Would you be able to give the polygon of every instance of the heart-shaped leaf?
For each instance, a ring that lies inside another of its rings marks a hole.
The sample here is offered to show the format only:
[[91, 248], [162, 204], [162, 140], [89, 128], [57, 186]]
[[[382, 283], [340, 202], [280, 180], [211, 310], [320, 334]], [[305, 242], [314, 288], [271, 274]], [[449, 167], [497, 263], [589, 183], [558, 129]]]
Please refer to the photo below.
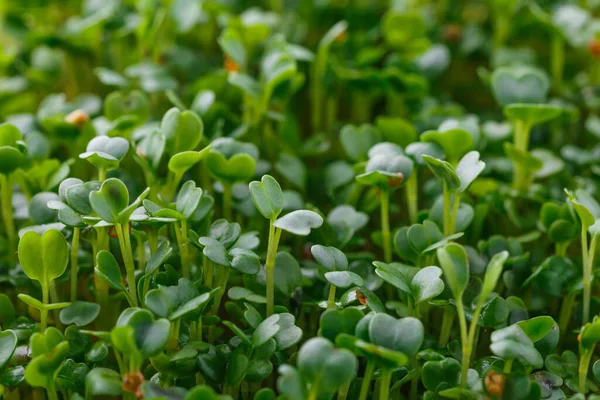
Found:
[[129, 193], [125, 184], [120, 180], [116, 178], [110, 178], [103, 182], [99, 190], [91, 192], [89, 196], [90, 203], [94, 211], [105, 221], [109, 223], [118, 223], [119, 214], [129, 206]]
[[74, 324], [81, 327], [89, 324], [94, 321], [100, 312], [100, 305], [94, 303], [82, 301], [75, 301], [61, 311], [59, 315], [62, 323], [66, 325]]
[[43, 286], [48, 288], [51, 281], [61, 276], [66, 269], [68, 262], [68, 245], [65, 238], [62, 233], [55, 229], [50, 229], [41, 236], [35, 231], [25, 232], [20, 241], [18, 250], [20, 263], [23, 270], [30, 279], [37, 280]]
[[310, 382], [315, 382], [318, 380], [320, 390], [327, 392], [332, 392], [336, 390], [355, 376], [358, 364], [355, 356], [349, 351], [345, 349], [335, 349], [332, 343], [324, 338], [312, 338], [303, 344], [298, 354], [297, 363], [299, 371], [303, 378]]
[[255, 206], [264, 217], [271, 220], [276, 220], [283, 208], [283, 194], [279, 184], [274, 178], [269, 175], [263, 175], [260, 182], [254, 181], [249, 184], [250, 193]]
[[456, 128], [443, 131], [428, 131], [423, 133], [420, 138], [422, 142], [434, 143], [440, 146], [443, 150], [448, 160], [452, 163], [456, 162], [459, 159], [473, 147], [473, 138], [469, 132], [460, 128]]
[[459, 193], [463, 193], [480, 174], [482, 173], [485, 168], [486, 164], [479, 159], [480, 155], [478, 151], [471, 151], [462, 157], [456, 168], [456, 174], [460, 181], [460, 185], [457, 191]]
[[118, 137], [113, 138], [106, 136], [97, 136], [89, 142], [86, 148], [86, 152], [82, 153], [79, 157], [86, 160], [99, 169], [110, 170], [118, 168], [120, 163], [127, 153], [129, 148], [129, 143], [126, 139]]
[[504, 107], [504, 113], [509, 120], [514, 121], [522, 121], [527, 127], [532, 127], [539, 124], [550, 121], [556, 118], [561, 114], [562, 110], [557, 106], [542, 104], [512, 104]]
[[26, 150], [22, 142], [23, 138], [18, 128], [11, 124], [5, 123], [0, 125], [0, 174], [4, 174], [7, 175], [25, 164], [27, 160]]
[[370, 158], [365, 168], [365, 173], [357, 176], [356, 180], [361, 183], [366, 185], [375, 186], [386, 190], [398, 188], [409, 178], [412, 173], [414, 162], [408, 157], [401, 154], [392, 155], [384, 154], [377, 154]]
[[96, 259], [96, 264], [95, 273], [100, 279], [112, 288], [121, 291], [125, 291], [125, 289], [122, 278], [120, 268], [114, 256], [110, 252], [103, 250], [98, 252]]
[[313, 245], [311, 248], [311, 252], [313, 256], [318, 263], [325, 268], [330, 271], [340, 271], [348, 269], [348, 260], [346, 256], [343, 252], [336, 248], [331, 246]]
[[550, 83], [546, 75], [539, 70], [528, 66], [516, 65], [518, 66], [502, 67], [498, 68], [492, 73], [491, 80], [492, 91], [497, 101], [500, 105], [505, 106], [514, 103], [544, 103], [550, 87]]
[[173, 155], [196, 148], [201, 141], [203, 137], [204, 128], [203, 123], [199, 116], [194, 112], [189, 110], [181, 111], [177, 108], [172, 108], [163, 116], [160, 127], [161, 133], [166, 137], [166, 150], [168, 154]]
[[423, 160], [436, 177], [440, 180], [445, 183], [450, 190], [455, 191], [459, 189], [461, 185], [460, 177], [459, 179], [456, 171], [449, 162], [441, 160], [426, 155], [422, 155]]
[[370, 342], [378, 346], [406, 354], [408, 357], [412, 357], [419, 351], [424, 339], [424, 328], [420, 320], [410, 317], [396, 319], [386, 314], [378, 313], [371, 318], [368, 327], [368, 331]]
[[104, 109], [106, 117], [111, 121], [114, 121], [120, 118], [128, 116], [133, 117], [135, 122], [143, 122], [148, 119], [150, 111], [150, 105], [147, 96], [142, 91], [134, 90], [128, 93], [125, 93], [118, 91], [110, 93], [106, 98], [104, 102]]
[[18, 343], [18, 339], [16, 334], [11, 330], [7, 330], [0, 333], [0, 368], [3, 368], [8, 362], [11, 358], [15, 350]]
[[444, 288], [444, 284], [440, 277], [442, 274], [442, 270], [435, 266], [428, 266], [416, 273], [410, 284], [410, 290], [416, 304], [426, 301], [435, 297], [441, 293]]
[[496, 355], [506, 360], [519, 358], [535, 368], [540, 368], [543, 364], [543, 360], [541, 355], [535, 348], [532, 341], [522, 329], [517, 325], [511, 325], [509, 327], [494, 331], [491, 335], [492, 344], [490, 346], [491, 351]]
[[108, 368], [96, 367], [89, 372], [86, 377], [86, 392], [93, 396], [120, 396], [124, 393], [122, 388], [123, 384], [120, 374], [117, 372]]
[[173, 249], [169, 241], [165, 239], [158, 248], [152, 255], [148, 261], [144, 271], [146, 275], [152, 275], [161, 265], [165, 263], [172, 253]]
[[300, 236], [306, 236], [310, 233], [311, 229], [315, 229], [321, 227], [323, 219], [320, 215], [312, 211], [306, 210], [296, 210], [276, 220], [273, 224], [275, 227]]
[[116, 324], [117, 327], [124, 327], [126, 326], [134, 328], [135, 346], [147, 357], [152, 356], [162, 351], [168, 342], [171, 326], [168, 320], [163, 318], [155, 320], [151, 312], [147, 310], [137, 309], [126, 309], [119, 318]]
[[199, 162], [204, 159], [211, 149], [212, 147], [208, 146], [199, 151], [186, 151], [178, 153], [174, 155], [169, 159], [168, 166], [169, 170], [177, 176], [181, 176], [193, 166]]
[[190, 180], [185, 183], [180, 190], [177, 197], [176, 204], [176, 209], [186, 220], [190, 218], [194, 213], [198, 207], [203, 193], [202, 189], [197, 187], [194, 181]]
[[327, 310], [321, 315], [320, 322], [320, 334], [334, 343], [337, 336], [342, 333], [349, 334], [354, 334], [356, 326], [364, 315], [359, 309], [352, 307], [342, 309], [331, 309]]
[[325, 273], [325, 277], [328, 282], [336, 287], [345, 288], [352, 286], [356, 286], [360, 287], [364, 286], [364, 282], [361, 276], [353, 272], [349, 271], [332, 271]]
[[468, 284], [469, 278], [469, 264], [466, 252], [461, 245], [454, 243], [450, 243], [443, 247], [438, 249], [437, 250], [437, 256], [447, 282], [454, 295], [455, 299], [461, 297]]

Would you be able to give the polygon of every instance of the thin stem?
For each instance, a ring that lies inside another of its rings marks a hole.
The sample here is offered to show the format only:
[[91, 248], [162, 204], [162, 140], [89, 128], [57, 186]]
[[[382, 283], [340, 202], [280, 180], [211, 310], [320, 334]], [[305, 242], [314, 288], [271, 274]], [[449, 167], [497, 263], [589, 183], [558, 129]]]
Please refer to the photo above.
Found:
[[444, 213], [443, 217], [444, 225], [444, 235], [447, 236], [451, 235], [453, 233], [451, 228], [452, 224], [451, 207], [450, 209], [451, 203], [451, 195], [447, 184], [444, 180], [443, 185], [443, 209]]
[[224, 184], [223, 187], [223, 215], [226, 220], [231, 221], [232, 217], [232, 186], [228, 184]]
[[565, 47], [564, 40], [561, 33], [555, 33], [552, 38], [551, 43], [551, 67], [554, 90], [556, 93], [560, 93], [562, 85], [562, 80], [564, 67], [565, 53]]
[[461, 386], [465, 387], [467, 382], [467, 376], [470, 363], [470, 356], [471, 350], [467, 343], [468, 343], [468, 338], [466, 318], [464, 313], [462, 297], [460, 295], [456, 300], [456, 305], [458, 318], [459, 322], [462, 346], [463, 352], [462, 358], [461, 381]]
[[506, 360], [504, 365], [503, 372], [504, 374], [508, 374], [511, 372], [514, 359], [510, 359]]
[[[514, 144], [516, 149], [524, 153], [528, 152], [530, 132], [531, 127], [522, 121], [518, 120], [515, 122], [514, 133]], [[528, 178], [528, 171], [524, 169], [522, 164], [514, 162], [513, 171], [513, 188], [521, 190], [526, 186]]]
[[213, 314], [217, 315], [220, 305], [223, 296], [226, 291], [228, 281], [229, 277], [230, 269], [229, 267], [223, 267], [224, 270], [220, 278], [217, 283], [217, 285], [221, 289], [216, 293], [212, 310]]
[[382, 237], [384, 252], [384, 261], [389, 264], [392, 260], [391, 245], [391, 239], [389, 221], [389, 192], [385, 190], [380, 191], [381, 213], [381, 219]]
[[59, 400], [58, 395], [54, 387], [54, 384], [50, 384], [50, 385], [47, 389], [47, 394], [48, 400]]
[[204, 284], [207, 286], [212, 288], [213, 286], [214, 265], [213, 264], [205, 255], [203, 260], [204, 268]]
[[444, 310], [443, 313], [441, 328], [439, 341], [438, 346], [440, 348], [445, 348], [448, 343], [451, 331], [453, 322], [453, 314], [451, 310]]
[[107, 171], [103, 168], [98, 168], [98, 179], [101, 183], [102, 182], [105, 180], [106, 180], [106, 175]]
[[3, 221], [8, 242], [9, 255], [16, 263], [16, 239], [15, 226], [13, 218], [12, 195], [12, 186], [9, 177], [4, 174], [0, 174], [1, 205]]
[[78, 276], [78, 251], [79, 245], [80, 229], [76, 227], [73, 231], [73, 235], [72, 240], [70, 256], [71, 266], [71, 283], [70, 301], [73, 302], [77, 300]]
[[589, 367], [590, 362], [594, 352], [592, 350], [588, 350], [583, 354], [581, 355], [580, 360], [578, 372], [579, 382], [579, 389], [578, 387], [580, 393], [585, 394], [587, 390], [586, 386], [587, 380], [587, 375]]
[[556, 243], [555, 248], [555, 255], [560, 256], [566, 256], [566, 254], [568, 247], [570, 243], [569, 241], [565, 241], [567, 242], [562, 242]]
[[382, 374], [380, 383], [379, 392], [379, 400], [388, 400], [389, 398], [389, 392], [391, 381], [392, 373], [392, 369], [385, 369]]
[[145, 242], [140, 236], [136, 237], [137, 246], [138, 260], [138, 270], [142, 271], [143, 272], [145, 268], [146, 260]]
[[337, 400], [346, 400], [350, 388], [351, 382], [352, 381], [347, 381], [338, 391], [338, 393]]
[[308, 400], [317, 400], [319, 392], [318, 387], [319, 389], [319, 378], [317, 375], [317, 378], [311, 388], [309, 395]]
[[182, 269], [182, 274], [185, 279], [190, 279], [190, 269], [188, 253], [187, 227], [187, 220], [182, 220], [180, 224], [180, 228], [175, 226], [176, 241], [177, 240], [180, 253], [180, 257]]
[[405, 192], [409, 218], [410, 223], [413, 224], [417, 223], [418, 205], [418, 179], [417, 170], [415, 169], [409, 178], [406, 182], [406, 188]]
[[559, 320], [559, 332], [561, 332], [561, 337], [563, 337], [567, 331], [572, 314], [572, 310], [574, 306], [576, 298], [576, 293], [572, 292], [574, 293], [569, 293], [564, 297], [560, 313]]
[[273, 220], [271, 220], [269, 230], [269, 238], [266, 263], [265, 267], [266, 269], [266, 286], [267, 302], [266, 311], [267, 317], [273, 315], [274, 311], [274, 284], [275, 262], [281, 231], [281, 230], [273, 226]]
[[368, 360], [363, 378], [360, 391], [359, 400], [367, 400], [368, 395], [371, 381], [375, 366], [374, 361]]
[[328, 300], [328, 304], [327, 308], [330, 309], [335, 308], [335, 302], [336, 286], [332, 284], [330, 286]]
[[117, 231], [118, 238], [121, 249], [126, 271], [129, 295], [134, 306], [137, 306], [137, 298], [135, 278], [135, 265], [133, 261], [133, 256], [131, 250], [128, 226], [127, 228], [120, 224], [116, 224], [115, 227]]
[[[591, 264], [589, 261], [590, 253], [590, 249], [588, 249], [587, 230], [587, 226], [582, 226], [581, 241], [582, 250], [583, 266], [583, 324], [586, 324], [589, 320], [589, 313], [591, 293], [591, 274], [592, 276]], [[595, 241], [593, 237], [592, 241], [595, 246]]]
[[150, 228], [148, 232], [148, 241], [151, 255], [152, 255], [157, 251], [158, 247], [158, 230], [154, 228]]
[[453, 200], [453, 205], [451, 219], [450, 227], [451, 233], [454, 233], [456, 228], [456, 222], [459, 208], [460, 204], [460, 196], [459, 194], [455, 194]]
[[46, 307], [48, 305], [49, 301], [49, 295], [48, 288], [46, 285], [42, 284], [42, 301], [45, 307], [40, 310], [40, 329], [42, 333], [44, 333], [47, 327], [47, 321], [48, 311]]

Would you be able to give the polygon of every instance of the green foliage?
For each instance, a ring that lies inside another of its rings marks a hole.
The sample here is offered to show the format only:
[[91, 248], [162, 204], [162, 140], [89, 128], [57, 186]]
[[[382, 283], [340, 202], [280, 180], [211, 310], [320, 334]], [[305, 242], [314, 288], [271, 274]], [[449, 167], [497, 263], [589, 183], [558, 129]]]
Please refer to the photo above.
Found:
[[80, 400], [98, 398], [197, 400], [323, 400], [454, 399], [485, 400], [597, 399], [600, 392], [598, 262], [600, 231], [600, 90], [600, 26], [596, 2], [495, 0], [437, 1], [332, 1], [93, 0], [73, 1], [3, 2], [0, 17], [0, 397]]

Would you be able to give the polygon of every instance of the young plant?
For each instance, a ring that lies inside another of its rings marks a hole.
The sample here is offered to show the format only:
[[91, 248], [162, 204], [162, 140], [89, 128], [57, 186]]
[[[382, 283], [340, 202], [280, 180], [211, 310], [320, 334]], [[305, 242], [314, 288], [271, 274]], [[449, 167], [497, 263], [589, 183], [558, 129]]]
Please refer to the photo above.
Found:
[[133, 203], [129, 204], [129, 192], [125, 184], [117, 178], [111, 178], [104, 181], [98, 191], [92, 191], [89, 195], [89, 201], [94, 212], [100, 216], [104, 222], [114, 225], [117, 235], [125, 264], [127, 275], [127, 281], [130, 299], [135, 307], [138, 303], [135, 278], [135, 266], [134, 262], [130, 236], [130, 224], [129, 219], [134, 210], [141, 205], [143, 200], [149, 192], [148, 187]]
[[372, 147], [369, 151], [369, 159], [365, 167], [365, 172], [357, 176], [356, 180], [362, 184], [375, 187], [379, 190], [381, 217], [381, 227], [382, 241], [384, 252], [384, 261], [388, 263], [392, 261], [391, 232], [390, 234], [389, 211], [390, 193], [402, 186], [411, 175], [413, 171], [414, 163], [410, 158], [406, 157], [400, 147], [391, 143], [381, 143]]
[[[588, 193], [582, 190], [578, 190], [574, 193], [565, 190], [570, 201], [579, 217], [581, 224], [581, 250], [583, 266], [583, 323], [585, 324], [589, 321], [590, 315], [591, 284], [593, 277], [593, 267], [599, 231], [597, 227], [597, 221], [600, 217], [600, 204]], [[588, 247], [588, 231], [592, 239], [591, 240]]]
[[585, 394], [587, 391], [587, 376], [590, 362], [592, 358], [597, 343], [600, 342], [600, 319], [597, 315], [593, 320], [594, 321], [585, 324], [582, 329], [578, 337], [580, 358], [578, 370], [579, 384], [578, 388], [580, 393]]
[[2, 218], [6, 236], [8, 241], [8, 251], [13, 261], [16, 250], [17, 240], [15, 225], [13, 217], [13, 184], [10, 178], [12, 172], [24, 166], [27, 161], [27, 149], [22, 136], [18, 129], [13, 124], [0, 124], [0, 186]]
[[456, 306], [459, 323], [462, 348], [461, 386], [465, 386], [467, 382], [469, 367], [471, 363], [471, 358], [478, 321], [482, 306], [489, 296], [494, 290], [501, 275], [503, 270], [503, 266], [508, 256], [508, 252], [504, 251], [497, 254], [491, 259], [487, 267], [481, 291], [478, 297], [478, 302], [472, 316], [472, 321], [469, 328], [467, 322], [464, 310], [463, 295], [469, 281], [470, 272], [469, 269], [469, 261], [466, 251], [461, 245], [455, 243], [451, 243], [438, 249], [437, 256], [439, 261], [448, 285], [453, 294]]
[[424, 155], [422, 157], [436, 177], [442, 182], [443, 188], [443, 219], [444, 235], [449, 236], [454, 234], [460, 209], [460, 201], [461, 197], [477, 177], [482, 173], [485, 168], [485, 163], [479, 159], [481, 155], [476, 151], [471, 151], [463, 156], [455, 167], [449, 162], [437, 159], [430, 156]]
[[26, 294], [19, 294], [18, 297], [28, 305], [40, 311], [40, 331], [45, 332], [47, 327], [48, 311], [66, 307], [71, 303], [49, 303], [49, 294], [55, 279], [59, 278], [65, 271], [68, 263], [69, 255], [67, 242], [62, 233], [54, 229], [50, 229], [41, 235], [34, 231], [30, 231], [24, 234], [19, 243], [18, 253], [21, 267], [25, 273], [30, 279], [38, 281], [41, 287], [42, 293], [42, 302]]
[[264, 175], [260, 181], [254, 181], [249, 184], [250, 193], [255, 206], [262, 216], [269, 220], [269, 235], [266, 262], [265, 264], [266, 278], [267, 317], [271, 316], [274, 312], [274, 294], [275, 260], [280, 238], [282, 231], [286, 231], [296, 235], [306, 236], [310, 233], [311, 229], [319, 228], [322, 224], [323, 220], [321, 216], [313, 211], [305, 210], [297, 210], [278, 218], [283, 209], [283, 193], [279, 184], [274, 178], [269, 175]]

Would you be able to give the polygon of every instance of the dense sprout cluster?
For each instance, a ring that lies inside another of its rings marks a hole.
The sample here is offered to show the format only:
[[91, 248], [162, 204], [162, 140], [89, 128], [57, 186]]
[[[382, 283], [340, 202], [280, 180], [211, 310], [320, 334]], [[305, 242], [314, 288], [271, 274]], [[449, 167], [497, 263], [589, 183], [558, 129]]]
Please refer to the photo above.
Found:
[[283, 400], [494, 399], [517, 400], [600, 399], [600, 285], [596, 279], [600, 222], [600, 4], [597, 0], [336, 1], [332, 0], [41, 0], [0, 2], [0, 397], [10, 400], [27, 399], [70, 400], [101, 398], [196, 400], [226, 399]]

